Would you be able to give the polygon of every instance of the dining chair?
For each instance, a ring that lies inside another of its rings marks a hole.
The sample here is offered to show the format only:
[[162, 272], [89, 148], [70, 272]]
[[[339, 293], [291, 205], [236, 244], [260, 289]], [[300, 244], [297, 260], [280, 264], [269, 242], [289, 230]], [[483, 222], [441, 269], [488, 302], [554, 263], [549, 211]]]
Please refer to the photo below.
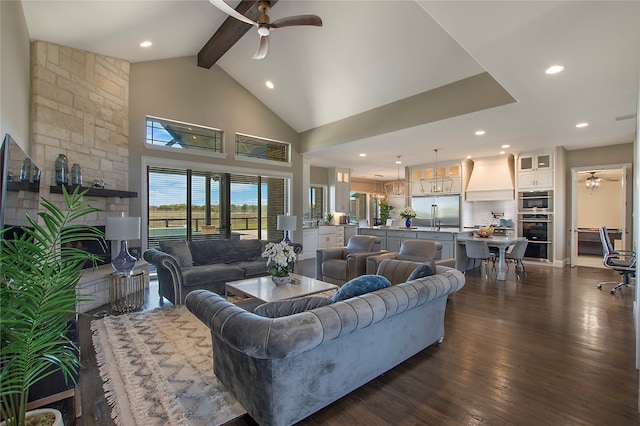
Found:
[[488, 263], [491, 259], [492, 265], [492, 269], [495, 270], [495, 261], [496, 257], [495, 254], [490, 251], [486, 241], [472, 240], [466, 240], [465, 244], [466, 248], [467, 262], [465, 269], [465, 274], [469, 267], [469, 262], [473, 259], [473, 267], [472, 269], [476, 267], [476, 260], [480, 260], [481, 264], [480, 265], [482, 270], [482, 264], [485, 264], [485, 277], [488, 278], [488, 273], [489, 267]]
[[524, 275], [526, 275], [526, 271], [522, 260], [525, 254], [528, 244], [528, 239], [523, 239], [517, 241], [513, 248], [509, 253], [504, 256], [507, 261], [507, 267], [510, 260], [514, 262], [516, 271], [516, 279], [519, 279], [518, 269], [521, 269]]

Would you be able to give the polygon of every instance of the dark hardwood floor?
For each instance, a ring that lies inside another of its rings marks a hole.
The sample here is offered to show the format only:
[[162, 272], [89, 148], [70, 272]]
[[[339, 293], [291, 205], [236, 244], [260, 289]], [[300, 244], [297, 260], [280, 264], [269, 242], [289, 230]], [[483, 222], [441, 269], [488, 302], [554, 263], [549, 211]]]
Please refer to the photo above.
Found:
[[[506, 281], [485, 280], [476, 269], [468, 274], [465, 288], [450, 297], [447, 305], [444, 342], [430, 347], [386, 373], [301, 422], [309, 425], [324, 424], [476, 425], [640, 425], [638, 413], [638, 375], [634, 363], [635, 344], [632, 309], [634, 288], [627, 288], [614, 295], [596, 289], [597, 282], [616, 280], [620, 276], [606, 269], [583, 267], [559, 269], [535, 264], [526, 264], [528, 275], [519, 281], [515, 281], [513, 265]], [[90, 337], [91, 316], [82, 319], [80, 332], [83, 368], [81, 374], [83, 417], [70, 419], [71, 407], [65, 413], [68, 426], [113, 425], [102, 389]], [[299, 262], [299, 273], [313, 276], [314, 260]], [[233, 425], [255, 424], [247, 415], [229, 423]], [[150, 292], [145, 308], [157, 307], [157, 295]]]

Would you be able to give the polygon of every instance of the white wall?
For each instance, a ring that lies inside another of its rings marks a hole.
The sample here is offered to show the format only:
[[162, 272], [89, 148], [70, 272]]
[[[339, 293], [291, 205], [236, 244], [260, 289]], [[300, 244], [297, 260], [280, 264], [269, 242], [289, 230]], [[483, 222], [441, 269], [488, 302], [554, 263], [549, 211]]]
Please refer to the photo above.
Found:
[[599, 188], [592, 190], [588, 189], [583, 183], [578, 184], [577, 219], [577, 224], [578, 228], [596, 228], [604, 226], [611, 229], [621, 229], [623, 224], [622, 193], [621, 182], [602, 181]]
[[25, 152], [30, 153], [29, 146], [30, 135], [29, 130], [30, 80], [30, 41], [22, 8], [21, 1], [0, 1], [0, 138], [6, 133], [11, 134], [14, 140], [22, 147]]

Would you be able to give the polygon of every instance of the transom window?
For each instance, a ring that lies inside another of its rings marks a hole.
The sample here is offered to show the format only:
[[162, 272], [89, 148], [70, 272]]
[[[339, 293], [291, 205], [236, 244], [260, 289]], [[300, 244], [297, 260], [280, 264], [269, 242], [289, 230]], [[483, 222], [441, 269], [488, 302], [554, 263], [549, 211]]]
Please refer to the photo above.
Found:
[[201, 150], [218, 153], [222, 153], [222, 145], [223, 131], [208, 127], [153, 117], [147, 117], [146, 122], [147, 131], [146, 142], [149, 145], [175, 149], [190, 150]]
[[287, 163], [290, 162], [290, 144], [288, 143], [241, 134], [237, 133], [235, 137], [236, 147], [236, 156], [250, 158], [274, 161]]

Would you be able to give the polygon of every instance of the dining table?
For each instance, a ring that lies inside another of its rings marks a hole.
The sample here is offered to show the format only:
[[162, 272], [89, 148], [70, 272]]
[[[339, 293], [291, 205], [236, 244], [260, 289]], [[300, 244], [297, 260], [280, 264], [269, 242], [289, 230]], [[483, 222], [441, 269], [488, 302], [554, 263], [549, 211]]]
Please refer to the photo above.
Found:
[[[458, 243], [463, 244], [467, 241], [471, 240], [476, 241], [483, 241], [487, 243], [488, 247], [492, 247], [497, 248], [499, 253], [496, 280], [506, 280], [507, 271], [506, 264], [506, 252], [508, 248], [516, 243], [517, 241], [525, 239], [524, 237], [508, 236], [498, 236], [480, 237], [476, 235], [467, 237], [459, 238]], [[460, 259], [458, 259], [458, 265], [461, 265]]]

